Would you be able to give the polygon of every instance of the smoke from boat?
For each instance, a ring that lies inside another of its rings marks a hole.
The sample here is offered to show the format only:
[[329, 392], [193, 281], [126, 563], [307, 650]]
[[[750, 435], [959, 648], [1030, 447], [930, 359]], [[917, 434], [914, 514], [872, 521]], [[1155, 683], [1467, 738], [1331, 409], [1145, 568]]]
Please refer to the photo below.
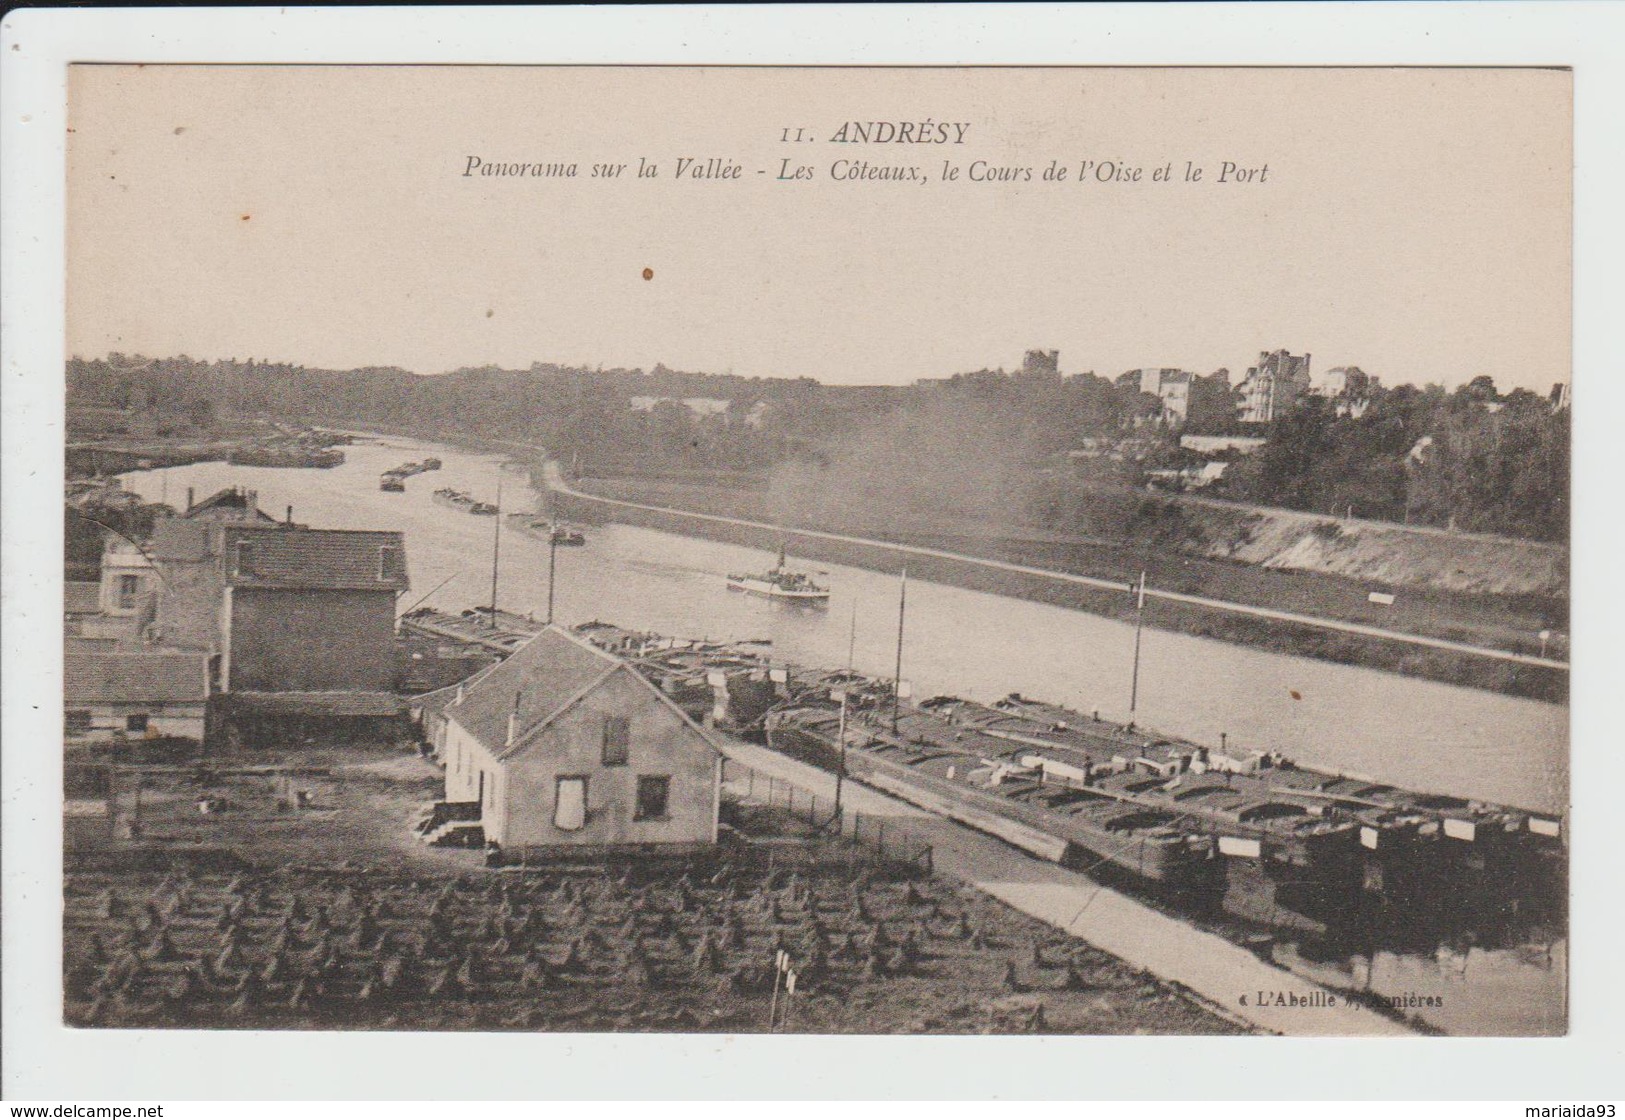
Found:
[[912, 526], [952, 531], [961, 520], [1005, 522], [1022, 517], [1030, 503], [1035, 442], [1030, 427], [987, 402], [957, 395], [878, 415], [827, 446], [821, 462], [801, 458], [778, 467], [770, 480], [769, 495], [773, 515], [788, 524], [820, 524], [875, 532], [906, 522]]

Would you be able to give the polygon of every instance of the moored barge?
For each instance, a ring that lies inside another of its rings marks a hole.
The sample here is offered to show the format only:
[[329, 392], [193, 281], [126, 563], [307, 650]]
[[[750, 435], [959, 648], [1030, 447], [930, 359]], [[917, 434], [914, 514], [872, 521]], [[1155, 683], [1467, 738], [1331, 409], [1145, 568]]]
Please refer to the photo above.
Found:
[[842, 767], [853, 778], [914, 804], [999, 838], [1043, 859], [1090, 870], [1105, 865], [1151, 883], [1184, 886], [1213, 884], [1221, 870], [1213, 840], [1172, 813], [1150, 808], [1104, 792], [1046, 784], [1041, 774], [1004, 758], [986, 758], [970, 744], [921, 740], [913, 735], [897, 734], [849, 714], [845, 728], [845, 751], [841, 751], [841, 713], [822, 707], [779, 709], [768, 714], [764, 724], [770, 746], [828, 769]]
[[1336, 813], [1359, 824], [1361, 846], [1370, 854], [1375, 872], [1385, 876], [1468, 872], [1496, 874], [1511, 868], [1527, 857], [1561, 848], [1562, 823], [1559, 817], [1466, 798], [1416, 792], [1372, 780], [1304, 766], [1277, 753], [1216, 750], [1129, 727], [1121, 728], [1063, 707], [1012, 694], [994, 706], [1009, 718], [1004, 724], [989, 723], [990, 733], [1021, 734], [1047, 745], [1069, 745], [1095, 754], [1103, 751], [1147, 760], [1144, 765], [1179, 766], [1184, 758], [1203, 759], [1210, 769], [1225, 769], [1267, 788], [1275, 797]]

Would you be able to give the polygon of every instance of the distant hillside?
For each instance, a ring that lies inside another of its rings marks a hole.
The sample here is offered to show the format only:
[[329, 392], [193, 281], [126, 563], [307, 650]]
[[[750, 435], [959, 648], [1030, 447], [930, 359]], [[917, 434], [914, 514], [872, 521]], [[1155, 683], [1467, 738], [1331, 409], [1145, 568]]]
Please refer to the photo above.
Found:
[[[203, 427], [245, 415], [340, 427], [381, 427], [433, 436], [501, 439], [547, 448], [582, 475], [639, 479], [759, 478], [780, 517], [849, 522], [911, 508], [973, 518], [995, 516], [1054, 533], [1096, 535], [1099, 512], [1075, 492], [1074, 481], [1136, 490], [1152, 470], [1191, 465], [1155, 394], [1142, 393], [1137, 379], [983, 371], [910, 386], [826, 386], [805, 378], [755, 378], [655, 369], [593, 369], [537, 362], [522, 371], [480, 366], [427, 377], [395, 368], [320, 370], [282, 363], [113, 356], [67, 363], [69, 417], [136, 408], [168, 425]], [[1486, 377], [1452, 392], [1437, 386], [1376, 388], [1355, 415], [1325, 397], [1305, 396], [1290, 414], [1256, 430], [1267, 444], [1232, 463], [1213, 494], [1264, 506], [1466, 530], [1555, 543], [1567, 541], [1569, 516], [1569, 413], [1522, 389], [1503, 396]], [[1147, 452], [1090, 461], [1091, 478], [1071, 478], [1067, 454], [1085, 440], [1128, 433]], [[1350, 563], [1346, 549], [1282, 539], [1271, 555], [1320, 564]], [[1209, 545], [1238, 549], [1253, 542], [1219, 531]], [[1454, 561], [1440, 560], [1429, 579], [1455, 578]]]

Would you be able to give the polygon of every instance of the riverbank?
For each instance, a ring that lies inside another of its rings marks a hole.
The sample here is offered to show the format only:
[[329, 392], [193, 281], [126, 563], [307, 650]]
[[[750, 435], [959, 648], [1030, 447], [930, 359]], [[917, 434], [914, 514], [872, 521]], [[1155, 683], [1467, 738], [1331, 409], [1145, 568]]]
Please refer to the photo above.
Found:
[[[1489, 647], [1528, 661], [1495, 659], [1452, 649], [1153, 597], [1144, 621], [1151, 628], [1218, 640], [1271, 652], [1351, 665], [1550, 703], [1567, 703], [1569, 685], [1567, 667], [1527, 663], [1567, 654], [1562, 643], [1542, 652], [1538, 631], [1563, 604], [1547, 599], [1414, 589], [1397, 594], [1392, 606], [1370, 602], [1371, 584], [1321, 573], [1250, 565], [1150, 549], [1126, 550], [1112, 541], [1045, 533], [1021, 536], [950, 521], [898, 523], [867, 533], [874, 543], [828, 539], [828, 527], [807, 525], [804, 532], [773, 527], [765, 491], [620, 479], [571, 481], [579, 496], [558, 495], [558, 515], [588, 523], [612, 521], [772, 552], [784, 543], [806, 560], [894, 572], [906, 562], [913, 574], [951, 586], [1037, 602], [1130, 622], [1136, 606], [1127, 589], [1143, 569], [1151, 586], [1178, 599], [1203, 598], [1350, 627], [1389, 630], [1447, 644]], [[376, 430], [349, 435], [394, 435], [510, 457], [529, 466], [533, 486], [546, 497], [545, 454], [534, 445], [459, 432]], [[890, 545], [963, 555], [972, 560], [902, 554]], [[695, 515], [761, 522], [755, 527], [709, 520]], [[1093, 587], [1065, 577], [1109, 581], [1112, 588]], [[987, 564], [1017, 565], [1042, 571], [1014, 572]], [[596, 499], [660, 507], [641, 510]], [[318, 417], [310, 422], [339, 427], [338, 421]]]
[[[783, 544], [809, 560], [887, 571], [907, 565], [910, 571], [934, 582], [1132, 621], [1137, 604], [1127, 589], [1138, 573], [1125, 572], [1119, 555], [1106, 570], [1090, 564], [1089, 546], [897, 531], [876, 535], [875, 540], [834, 539], [823, 529], [783, 529], [738, 518], [715, 510], [656, 508], [621, 497], [584, 491], [590, 481], [553, 494], [557, 512], [570, 519], [592, 522], [608, 520], [771, 551]], [[1150, 555], [1143, 558], [1148, 581], [1162, 592], [1145, 612], [1147, 626], [1284, 653], [1395, 672], [1436, 681], [1551, 702], [1565, 702], [1568, 685], [1565, 669], [1490, 657], [1393, 638], [1244, 613], [1187, 600], [1196, 597], [1186, 587], [1210, 593], [1212, 579], [1185, 557]], [[1288, 612], [1318, 605], [1313, 594], [1332, 578], [1311, 574], [1267, 571], [1261, 575], [1278, 583], [1272, 600], [1249, 580], [1256, 601], [1223, 595], [1230, 602], [1269, 612]], [[1419, 637], [1452, 644], [1476, 636], [1453, 629], [1437, 635], [1419, 629]], [[1068, 576], [1110, 581], [1111, 587], [1091, 586]], [[1534, 660], [1533, 654], [1513, 649], [1512, 654]], [[902, 553], [891, 545], [927, 551]], [[1011, 571], [1010, 564], [1042, 570]], [[1339, 620], [1357, 628], [1369, 623]]]

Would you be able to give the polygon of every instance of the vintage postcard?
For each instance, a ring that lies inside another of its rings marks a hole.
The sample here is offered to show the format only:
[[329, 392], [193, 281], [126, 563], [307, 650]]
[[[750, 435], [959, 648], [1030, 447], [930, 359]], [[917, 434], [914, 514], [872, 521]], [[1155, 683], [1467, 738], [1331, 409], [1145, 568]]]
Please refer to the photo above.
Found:
[[1560, 68], [1311, 68], [92, 65], [68, 69], [61, 1021], [76, 1028], [967, 1035], [1562, 1035], [1568, 1027], [1571, 72]]

